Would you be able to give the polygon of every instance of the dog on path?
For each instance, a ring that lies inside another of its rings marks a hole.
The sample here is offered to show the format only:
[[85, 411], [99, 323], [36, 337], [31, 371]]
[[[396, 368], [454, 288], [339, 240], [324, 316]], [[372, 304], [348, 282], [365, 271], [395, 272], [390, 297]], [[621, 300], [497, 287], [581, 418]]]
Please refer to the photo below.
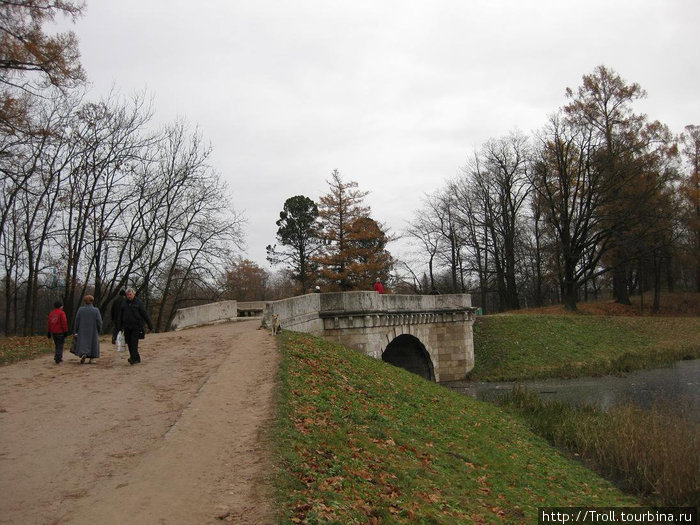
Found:
[[279, 320], [278, 314], [273, 314], [272, 317], [272, 325], [271, 329], [272, 331], [272, 335], [278, 335], [281, 331], [281, 326]]

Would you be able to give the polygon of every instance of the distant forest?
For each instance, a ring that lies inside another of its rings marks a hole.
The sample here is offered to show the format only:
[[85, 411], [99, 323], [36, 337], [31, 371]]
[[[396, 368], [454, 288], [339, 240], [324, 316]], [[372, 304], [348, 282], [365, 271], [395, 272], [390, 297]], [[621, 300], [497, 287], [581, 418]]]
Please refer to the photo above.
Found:
[[437, 290], [441, 292], [469, 291], [488, 312], [561, 303], [574, 310], [578, 300], [608, 297], [627, 305], [633, 293], [653, 292], [653, 309], [657, 309], [661, 290], [700, 292], [700, 126], [689, 125], [676, 136], [665, 125], [634, 112], [634, 102], [646, 95], [640, 85], [627, 83], [614, 71], [601, 65], [584, 77], [581, 87], [566, 90], [568, 103], [550, 116], [547, 125], [530, 137], [517, 131], [488, 141], [462, 166], [462, 174], [426, 198], [407, 232], [429, 269], [426, 274], [412, 274], [415, 291]]

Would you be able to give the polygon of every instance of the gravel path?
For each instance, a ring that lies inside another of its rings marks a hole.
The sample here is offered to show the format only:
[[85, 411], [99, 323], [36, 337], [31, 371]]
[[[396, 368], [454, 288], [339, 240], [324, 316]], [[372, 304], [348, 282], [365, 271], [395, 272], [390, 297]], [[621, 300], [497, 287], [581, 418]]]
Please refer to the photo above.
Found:
[[102, 357], [94, 364], [80, 365], [76, 357], [66, 352], [63, 364], [54, 365], [52, 355], [0, 368], [0, 523], [23, 525], [41, 524], [100, 525], [194, 525], [214, 523], [263, 524], [275, 522], [266, 478], [270, 470], [265, 433], [274, 416], [274, 393], [279, 356], [275, 339], [265, 330], [259, 330], [259, 321], [249, 320], [162, 334], [148, 334], [140, 348], [142, 364], [131, 366], [127, 363], [128, 352], [118, 353], [110, 343], [102, 341]]

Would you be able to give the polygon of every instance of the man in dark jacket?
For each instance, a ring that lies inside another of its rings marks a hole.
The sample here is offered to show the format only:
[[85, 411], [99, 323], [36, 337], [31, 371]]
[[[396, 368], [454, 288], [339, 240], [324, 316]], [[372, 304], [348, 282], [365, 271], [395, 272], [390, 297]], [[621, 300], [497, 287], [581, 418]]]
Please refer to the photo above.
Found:
[[123, 330], [125, 339], [130, 355], [128, 361], [131, 365], [142, 362], [138, 351], [138, 343], [140, 338], [145, 337], [144, 323], [148, 324], [149, 330], [153, 330], [152, 323], [149, 316], [140, 300], [135, 297], [135, 291], [130, 288], [126, 290], [126, 298], [122, 301], [117, 318], [117, 331]]
[[119, 332], [118, 325], [118, 318], [121, 310], [121, 306], [125, 299], [125, 290], [121, 289], [118, 296], [112, 304], [111, 309], [111, 317], [113, 325], [113, 329], [112, 344], [116, 344], [117, 336]]

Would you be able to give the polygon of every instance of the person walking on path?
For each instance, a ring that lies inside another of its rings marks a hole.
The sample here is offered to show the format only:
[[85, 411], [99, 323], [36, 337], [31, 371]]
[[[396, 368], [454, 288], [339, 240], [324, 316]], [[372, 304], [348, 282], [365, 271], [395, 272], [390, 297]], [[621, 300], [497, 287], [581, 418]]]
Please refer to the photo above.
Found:
[[116, 344], [117, 336], [119, 332], [118, 325], [118, 318], [121, 306], [125, 299], [125, 290], [121, 289], [119, 292], [119, 296], [115, 299], [111, 306], [111, 318], [113, 325], [112, 344]]
[[64, 343], [68, 333], [68, 327], [66, 314], [63, 310], [62, 302], [57, 300], [54, 304], [54, 309], [49, 314], [47, 324], [47, 336], [50, 340], [52, 337], [55, 345], [55, 354], [54, 359], [56, 364], [62, 363]]
[[126, 292], [126, 298], [121, 304], [118, 317], [118, 331], [123, 329], [125, 339], [130, 355], [128, 359], [129, 364], [132, 365], [142, 362], [140, 356], [138, 349], [139, 340], [145, 337], [144, 323], [148, 325], [149, 330], [153, 330], [152, 322], [142, 303], [135, 295], [135, 291], [129, 287]]
[[91, 364], [93, 359], [100, 358], [100, 352], [99, 337], [102, 327], [102, 319], [101, 314], [98, 308], [94, 306], [94, 297], [91, 295], [86, 295], [84, 299], [85, 304], [77, 310], [74, 326], [75, 339], [74, 346], [70, 351], [80, 357], [81, 365], [87, 358]]

